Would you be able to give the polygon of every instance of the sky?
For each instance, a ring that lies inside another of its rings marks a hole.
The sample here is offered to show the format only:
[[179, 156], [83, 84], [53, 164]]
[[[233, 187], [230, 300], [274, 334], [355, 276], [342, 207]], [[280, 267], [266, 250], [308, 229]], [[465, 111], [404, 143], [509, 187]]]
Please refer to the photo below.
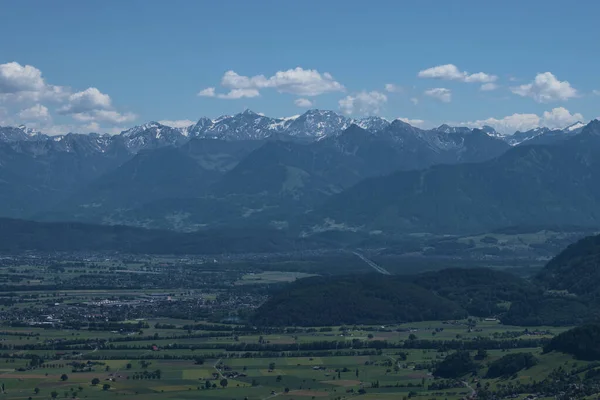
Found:
[[600, 117], [600, 36], [597, 26], [600, 2], [522, 1], [505, 0], [500, 2], [407, 0], [403, 1], [274, 1], [110, 0], [96, 1], [62, 0], [56, 2], [23, 0], [1, 3], [0, 21], [0, 125], [24, 124], [50, 134], [93, 131], [115, 133], [150, 120], [181, 127], [205, 116], [213, 118], [249, 109], [275, 118], [300, 114], [310, 108], [328, 109], [354, 117], [377, 115], [390, 119], [401, 118], [418, 127], [432, 127], [444, 123], [473, 126], [490, 125], [506, 134], [543, 125], [558, 129], [578, 120], [588, 121]]

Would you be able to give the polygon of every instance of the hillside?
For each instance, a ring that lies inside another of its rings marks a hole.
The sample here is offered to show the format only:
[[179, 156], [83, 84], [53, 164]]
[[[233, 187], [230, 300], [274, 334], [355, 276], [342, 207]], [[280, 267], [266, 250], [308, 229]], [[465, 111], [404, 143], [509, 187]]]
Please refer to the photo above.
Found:
[[277, 293], [258, 309], [252, 319], [252, 323], [262, 326], [325, 326], [345, 324], [377, 324], [461, 318], [467, 316], [466, 312], [456, 304], [429, 291], [409, 282], [403, 277], [388, 277], [380, 275], [369, 274], [340, 277], [317, 277], [302, 279], [290, 284]]
[[473, 316], [487, 317], [504, 313], [507, 309], [506, 302], [522, 301], [537, 295], [539, 291], [536, 287], [516, 276], [506, 272], [485, 268], [454, 268], [424, 273], [416, 276], [412, 282], [434, 292], [438, 295], [456, 302]]
[[32, 142], [0, 143], [0, 216], [26, 217], [42, 210], [46, 210], [69, 197], [73, 193], [84, 188], [90, 183], [120, 166], [130, 158], [129, 154], [117, 141], [103, 148], [102, 154], [93, 147], [98, 144], [94, 137], [82, 135], [68, 135], [59, 142]]
[[600, 301], [600, 235], [585, 238], [571, 245], [551, 260], [536, 278], [549, 289], [559, 291], [565, 291], [573, 295], [592, 301], [596, 302]]
[[521, 299], [512, 304], [509, 310], [503, 317], [503, 323], [527, 325], [577, 325], [600, 320], [600, 312], [598, 306], [600, 302], [600, 236], [589, 236], [569, 246], [551, 260], [547, 264], [531, 282], [545, 292], [543, 296]]
[[556, 351], [570, 354], [581, 360], [597, 361], [600, 360], [600, 325], [596, 324], [591, 324], [571, 329], [571, 330], [562, 333], [555, 337], [544, 349], [545, 352]]
[[496, 159], [476, 164], [440, 165], [418, 171], [399, 172], [383, 177], [367, 179], [330, 199], [312, 214], [310, 220], [302, 223], [307, 234], [328, 219], [347, 229], [380, 230], [390, 232], [468, 233], [489, 231], [507, 226], [545, 224], [595, 226], [600, 225], [600, 187], [596, 184], [600, 179], [600, 121], [596, 120], [587, 125], [580, 134], [566, 141], [560, 146], [517, 146]]
[[293, 251], [299, 247], [310, 248], [312, 243], [305, 240], [290, 238], [278, 231], [230, 229], [226, 231], [215, 230], [191, 233], [180, 233], [169, 231], [144, 229], [122, 226], [95, 225], [80, 223], [48, 223], [0, 218], [0, 235], [3, 239], [0, 243], [0, 252], [9, 254], [27, 251], [52, 252], [77, 252], [81, 251], [96, 252], [116, 252], [146, 254], [212, 254], [235, 253], [255, 253]]

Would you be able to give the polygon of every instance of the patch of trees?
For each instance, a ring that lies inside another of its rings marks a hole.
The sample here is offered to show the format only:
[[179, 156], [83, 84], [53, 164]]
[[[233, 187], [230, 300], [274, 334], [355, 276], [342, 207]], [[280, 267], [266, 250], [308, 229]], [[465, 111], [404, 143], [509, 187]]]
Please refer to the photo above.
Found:
[[504, 356], [490, 364], [486, 377], [491, 378], [507, 377], [517, 373], [522, 370], [530, 368], [537, 364], [538, 360], [534, 357], [532, 353], [513, 353]]
[[434, 376], [449, 379], [456, 379], [462, 376], [476, 371], [477, 366], [471, 357], [468, 351], [458, 351], [449, 355], [441, 362], [437, 366], [434, 372]]
[[468, 311], [470, 315], [484, 317], [501, 314], [506, 311], [499, 303], [525, 301], [539, 292], [537, 288], [523, 279], [509, 273], [488, 268], [451, 268], [443, 270], [421, 274], [414, 278], [414, 283], [427, 289], [458, 304]]
[[578, 325], [596, 319], [598, 311], [576, 298], [564, 297], [540, 296], [513, 303], [510, 308], [501, 318], [502, 323], [508, 325], [531, 326], [567, 326]]
[[437, 295], [431, 291], [411, 283], [405, 277], [368, 274], [367, 275], [335, 277], [315, 277], [298, 280], [282, 289], [259, 308], [252, 318], [252, 323], [259, 326], [325, 326], [345, 324], [376, 324], [436, 320], [459, 319], [467, 316], [467, 312], [455, 303]]
[[544, 348], [544, 352], [557, 351], [570, 354], [581, 360], [600, 360], [600, 324], [591, 324], [571, 329], [562, 333], [553, 338]]

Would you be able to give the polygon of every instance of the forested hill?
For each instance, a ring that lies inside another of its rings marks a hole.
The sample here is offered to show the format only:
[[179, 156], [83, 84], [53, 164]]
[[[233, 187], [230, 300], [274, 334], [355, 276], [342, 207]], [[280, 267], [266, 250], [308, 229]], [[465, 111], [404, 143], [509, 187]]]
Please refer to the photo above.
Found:
[[63, 222], [57, 223], [47, 223], [0, 218], [0, 252], [12, 253], [30, 250], [43, 252], [82, 251], [105, 251], [131, 253], [160, 254], [197, 254], [252, 253], [291, 251], [301, 248], [308, 248], [312, 245], [303, 239], [291, 238], [278, 231], [253, 229], [254, 230], [231, 229], [224, 231], [215, 230], [190, 233], [180, 233], [171, 231], [155, 230], [122, 226], [113, 226]]
[[562, 333], [554, 338], [544, 349], [545, 352], [558, 351], [570, 354], [579, 359], [588, 360], [600, 360], [600, 324], [591, 324], [572, 329]]
[[258, 309], [253, 322], [259, 325], [320, 325], [350, 323], [368, 324], [373, 323], [409, 322], [436, 319], [452, 319], [467, 315], [485, 317], [500, 315], [506, 311], [504, 303], [514, 301], [527, 301], [540, 296], [538, 289], [518, 277], [504, 272], [480, 268], [471, 269], [450, 269], [411, 276], [393, 276], [369, 275], [337, 277], [316, 277], [297, 281], [285, 287]]
[[429, 320], [442, 320], [464, 318], [469, 314], [456, 303], [436, 295], [428, 290], [409, 282], [405, 277], [397, 276], [392, 277], [374, 274], [337, 277], [314, 277], [299, 280], [287, 286], [261, 306], [254, 315], [252, 322], [260, 326], [318, 326], [348, 324], [380, 324]]
[[596, 302], [600, 301], [600, 235], [587, 237], [571, 245], [549, 262], [537, 277], [539, 282], [551, 290], [566, 291], [570, 294], [592, 301]]
[[413, 277], [413, 282], [420, 286], [432, 291], [438, 295], [449, 299], [457, 303], [473, 316], [486, 317], [500, 314], [506, 311], [506, 302], [524, 301], [539, 296], [540, 290], [528, 282], [510, 273], [486, 268], [452, 268], [439, 271], [427, 272]]
[[[281, 288], [262, 306], [255, 313], [252, 322], [257, 325], [281, 326], [286, 325], [314, 326], [337, 324], [382, 324], [419, 321], [431, 319], [452, 319], [458, 316], [497, 317], [505, 324], [527, 326], [572, 326], [600, 320], [599, 304], [586, 296], [571, 296], [547, 290], [538, 280], [529, 281], [505, 272], [483, 268], [455, 268], [408, 276], [356, 275], [348, 276], [320, 277], [302, 279]], [[599, 279], [593, 278], [590, 286], [600, 283]]]

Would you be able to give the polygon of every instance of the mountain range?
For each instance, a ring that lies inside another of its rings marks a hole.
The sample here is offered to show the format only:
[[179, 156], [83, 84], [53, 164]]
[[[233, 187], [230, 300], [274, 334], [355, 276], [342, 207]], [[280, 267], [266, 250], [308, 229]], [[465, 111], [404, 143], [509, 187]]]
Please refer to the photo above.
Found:
[[[373, 230], [407, 232], [416, 231], [457, 232], [501, 227], [520, 219], [516, 201], [531, 201], [536, 188], [563, 198], [576, 197], [577, 204], [586, 206], [579, 212], [564, 213], [560, 199], [541, 208], [537, 202], [527, 206], [532, 208], [525, 221], [534, 222], [548, 215], [560, 222], [574, 216], [589, 223], [595, 223], [595, 217], [586, 219], [597, 199], [587, 186], [592, 172], [583, 160], [593, 159], [594, 145], [575, 144], [597, 129], [595, 124], [575, 124], [563, 130], [538, 129], [509, 136], [501, 135], [489, 127], [474, 129], [444, 125], [427, 131], [398, 120], [390, 121], [375, 117], [352, 119], [330, 111], [314, 110], [289, 118], [270, 118], [247, 110], [238, 114], [215, 119], [203, 118], [190, 127], [176, 128], [152, 122], [129, 129], [118, 135], [78, 134], [51, 136], [23, 127], [0, 128], [0, 216], [51, 221], [76, 221], [189, 231], [211, 228], [267, 227], [294, 231], [306, 235], [325, 229]], [[514, 195], [516, 187], [529, 195]], [[589, 180], [573, 178], [579, 172]]]
[[595, 120], [583, 128], [581, 132], [556, 145], [531, 145], [515, 147], [496, 158], [480, 163], [465, 163], [454, 165], [438, 165], [419, 170], [401, 171], [385, 176], [366, 179], [341, 194], [329, 198], [323, 206], [310, 215], [311, 230], [331, 221], [337, 226], [343, 226], [347, 229], [390, 232], [425, 232], [448, 233], [483, 232], [503, 227], [519, 225], [530, 226], [550, 223], [560, 225], [573, 224], [594, 227], [600, 225], [600, 186], [596, 183], [600, 182], [600, 121]]
[[[121, 142], [132, 153], [169, 145], [179, 145], [193, 138], [215, 139], [232, 141], [241, 140], [261, 140], [286, 137], [311, 141], [337, 135], [354, 124], [366, 130], [375, 132], [385, 130], [393, 121], [373, 116], [360, 119], [351, 118], [326, 110], [311, 109], [301, 115], [283, 118], [272, 118], [247, 110], [232, 116], [226, 115], [213, 119], [202, 117], [196, 123], [186, 127], [176, 128], [156, 122], [150, 122], [122, 131], [119, 135], [97, 134], [86, 135], [71, 133], [65, 135], [51, 136], [22, 125], [17, 127], [0, 127], [0, 142], [10, 143], [27, 141], [58, 142], [65, 140], [69, 143], [75, 137], [84, 140], [96, 141], [99, 150], [113, 142]], [[514, 146], [538, 137], [552, 136], [560, 133], [573, 134], [579, 133], [585, 124], [577, 122], [564, 129], [537, 128], [524, 132], [518, 131], [511, 135], [502, 135], [489, 126], [483, 126], [481, 130]], [[446, 133], [465, 133], [473, 130], [467, 127], [451, 127], [445, 124], [431, 130]]]

